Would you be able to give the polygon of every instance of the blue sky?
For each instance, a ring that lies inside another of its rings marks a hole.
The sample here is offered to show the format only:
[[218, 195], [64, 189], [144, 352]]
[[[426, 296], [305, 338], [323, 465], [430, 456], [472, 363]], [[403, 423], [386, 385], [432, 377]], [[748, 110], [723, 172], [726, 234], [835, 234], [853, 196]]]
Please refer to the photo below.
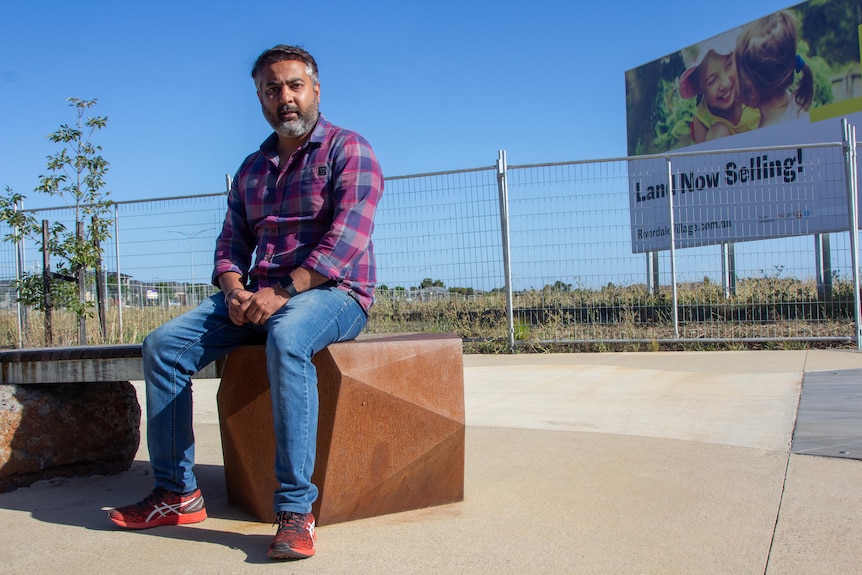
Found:
[[545, 1], [340, 1], [247, 3], [219, 1], [3, 0], [0, 4], [0, 184], [27, 196], [27, 208], [57, 206], [59, 201], [33, 193], [47, 156], [58, 150], [45, 136], [74, 118], [65, 98], [99, 99], [95, 112], [110, 119], [95, 140], [111, 165], [106, 188], [117, 201], [224, 191], [226, 177], [268, 134], [248, 72], [259, 52], [277, 43], [298, 43], [314, 54], [321, 68], [321, 110], [331, 122], [359, 131], [370, 141], [388, 176], [493, 165], [498, 149], [506, 149], [510, 165], [624, 156], [626, 148], [624, 72], [706, 38], [798, 2], [779, 0], [725, 0], [720, 3], [670, 1]]

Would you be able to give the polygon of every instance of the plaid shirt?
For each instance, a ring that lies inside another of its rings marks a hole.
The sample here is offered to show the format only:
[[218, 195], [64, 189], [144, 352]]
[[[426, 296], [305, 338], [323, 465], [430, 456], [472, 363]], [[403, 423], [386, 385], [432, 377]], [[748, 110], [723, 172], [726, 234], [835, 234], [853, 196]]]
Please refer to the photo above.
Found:
[[384, 186], [384, 178], [369, 144], [359, 135], [331, 124], [321, 115], [309, 139], [289, 160], [286, 169], [279, 169], [279, 158], [276, 148], [277, 136], [274, 132], [256, 151], [245, 159], [234, 178], [228, 197], [228, 207], [223, 227], [216, 244], [213, 283], [218, 286], [217, 277], [226, 272], [238, 272], [251, 290], [275, 285], [280, 281], [286, 281], [291, 271], [298, 267], [315, 271], [335, 282], [337, 287], [350, 293], [366, 311], [371, 307], [376, 279], [375, 262], [371, 238], [374, 214]]

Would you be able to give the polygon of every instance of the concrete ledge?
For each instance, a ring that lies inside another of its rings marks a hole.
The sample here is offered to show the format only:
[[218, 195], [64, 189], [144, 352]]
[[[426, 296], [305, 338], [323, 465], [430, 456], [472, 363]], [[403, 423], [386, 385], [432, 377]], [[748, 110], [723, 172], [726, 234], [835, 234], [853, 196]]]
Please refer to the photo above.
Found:
[[[111, 474], [128, 470], [140, 443], [141, 410], [135, 389], [129, 381], [143, 379], [141, 344], [129, 344], [7, 350], [0, 352], [0, 493], [42, 480], [70, 476]], [[217, 376], [216, 364], [195, 376]]]
[[[119, 344], [113, 345], [79, 346], [51, 348], [32, 348], [0, 351], [0, 384], [34, 384], [88, 382], [132, 381], [144, 379], [142, 364], [142, 344]], [[195, 375], [196, 378], [215, 378], [220, 376], [219, 363], [213, 362]]]

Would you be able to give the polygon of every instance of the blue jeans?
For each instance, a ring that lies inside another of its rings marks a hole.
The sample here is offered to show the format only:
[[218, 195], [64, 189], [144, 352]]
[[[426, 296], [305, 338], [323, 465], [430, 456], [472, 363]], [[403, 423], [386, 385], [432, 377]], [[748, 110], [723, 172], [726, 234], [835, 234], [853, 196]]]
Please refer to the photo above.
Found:
[[267, 373], [270, 383], [276, 444], [275, 476], [279, 485], [274, 496], [274, 510], [309, 513], [319, 491], [311, 481], [315, 461], [318, 414], [317, 376], [312, 357], [331, 343], [355, 338], [365, 326], [367, 318], [360, 305], [345, 292], [330, 285], [323, 285], [293, 297], [262, 325], [246, 324], [238, 327], [230, 321], [223, 293], [218, 293], [205, 300], [195, 309], [160, 326], [147, 336], [143, 345], [143, 363], [146, 382], [147, 418], [147, 436], [155, 486], [178, 492], [187, 492], [197, 488], [194, 472], [194, 436], [192, 424], [192, 375], [211, 362], [227, 354], [241, 344], [266, 342]]

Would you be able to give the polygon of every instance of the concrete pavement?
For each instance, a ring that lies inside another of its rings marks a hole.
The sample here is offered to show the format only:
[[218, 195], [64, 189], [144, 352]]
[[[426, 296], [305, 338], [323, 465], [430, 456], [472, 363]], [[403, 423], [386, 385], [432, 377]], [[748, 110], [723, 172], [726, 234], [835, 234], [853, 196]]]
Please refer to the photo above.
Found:
[[466, 441], [465, 502], [318, 528], [318, 555], [297, 563], [273, 563], [265, 555], [275, 527], [254, 522], [226, 502], [215, 399], [217, 380], [195, 381], [198, 476], [211, 518], [200, 524], [132, 532], [115, 529], [100, 508], [131, 504], [151, 490], [145, 444], [131, 470], [114, 476], [47, 481], [0, 496], [0, 543], [4, 552], [0, 574], [275, 573], [436, 573], [741, 574], [862, 574], [862, 353], [851, 350], [771, 351], [465, 356]]

